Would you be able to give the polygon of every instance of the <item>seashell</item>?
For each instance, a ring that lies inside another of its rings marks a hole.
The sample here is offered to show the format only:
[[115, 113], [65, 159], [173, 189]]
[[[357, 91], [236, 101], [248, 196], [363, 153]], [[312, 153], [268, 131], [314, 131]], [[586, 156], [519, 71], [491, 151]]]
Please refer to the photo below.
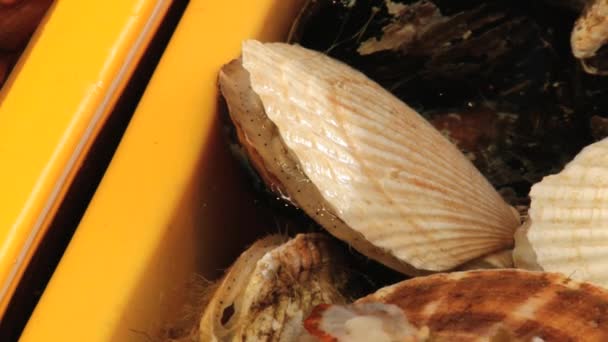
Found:
[[469, 270], [488, 269], [514, 268], [513, 255], [513, 249], [506, 249], [486, 255], [468, 262], [465, 264], [458, 267], [457, 269], [463, 271]]
[[[573, 61], [571, 51], [562, 47], [568, 41], [576, 15], [581, 13], [586, 0], [546, 0], [514, 3], [510, 1], [399, 1], [399, 9], [391, 9], [390, 1], [356, 0], [353, 8], [346, 8], [343, 1], [315, 0], [307, 3], [310, 8], [293, 26], [290, 41], [325, 53], [350, 65], [381, 85], [416, 110], [457, 146], [498, 191], [509, 204], [529, 206], [528, 192], [531, 186], [541, 180], [543, 176], [561, 169], [585, 146], [592, 143], [588, 127], [589, 113], [605, 114], [608, 80], [580, 74], [578, 63]], [[381, 53], [361, 54], [368, 42], [378, 43], [391, 42]], [[608, 48], [598, 52], [593, 65], [601, 70], [608, 70], [608, 59], [601, 56]]]
[[560, 272], [574, 279], [588, 281], [608, 287], [608, 273], [606, 257], [608, 253], [608, 217], [606, 207], [608, 200], [608, 138], [585, 147], [559, 174], [547, 176], [530, 190], [531, 204], [528, 214], [530, 219], [517, 235], [516, 246], [516, 263], [517, 267], [538, 268], [547, 271]]
[[322, 303], [342, 303], [346, 301], [342, 293], [347, 285], [348, 277], [343, 264], [344, 256], [331, 243], [330, 237], [319, 234], [300, 234], [287, 242], [284, 236], [272, 235], [258, 241], [241, 255], [220, 282], [204, 311], [199, 328], [200, 341], [247, 341], [254, 340], [277, 341], [292, 341], [303, 332], [302, 319], [307, 316], [315, 305]]
[[515, 228], [520, 225], [518, 215], [500, 196], [462, 153], [416, 112], [358, 71], [321, 53], [293, 45], [247, 41], [243, 43], [242, 67], [240, 59], [228, 64], [220, 72], [219, 83], [240, 141], [253, 165], [270, 189], [303, 210], [333, 235], [347, 242], [360, 252], [396, 270], [417, 275], [419, 270], [438, 271], [450, 269], [483, 255], [511, 247]]
[[543, 271], [543, 268], [538, 264], [536, 255], [529, 241], [527, 236], [530, 226], [531, 221], [528, 218], [522, 227], [518, 228], [514, 236], [515, 242], [515, 247], [513, 251], [513, 262], [515, 267], [518, 268], [535, 271]]
[[608, 2], [601, 0], [592, 0], [586, 7], [581, 15], [577, 20], [571, 35], [571, 44], [572, 52], [575, 57], [580, 59], [593, 57], [600, 48], [608, 42]]
[[601, 0], [590, 0], [583, 9], [581, 15], [576, 21], [571, 34], [571, 49], [574, 56], [579, 59], [584, 70], [588, 73], [594, 75], [608, 75], [606, 60], [606, 50], [601, 48], [608, 42], [608, 2]]
[[[375, 293], [358, 300], [352, 305], [319, 305], [305, 321], [307, 332], [322, 341], [365, 341], [364, 337], [360, 339], [336, 338], [348, 334], [356, 320], [358, 332], [367, 331], [369, 335], [388, 336], [384, 341], [397, 341], [404, 336], [409, 336], [414, 341], [602, 341], [608, 340], [608, 291], [586, 283], [578, 283], [560, 274], [519, 270], [487, 270], [439, 274], [411, 279], [381, 289]], [[405, 323], [403, 332], [395, 328], [400, 321]]]

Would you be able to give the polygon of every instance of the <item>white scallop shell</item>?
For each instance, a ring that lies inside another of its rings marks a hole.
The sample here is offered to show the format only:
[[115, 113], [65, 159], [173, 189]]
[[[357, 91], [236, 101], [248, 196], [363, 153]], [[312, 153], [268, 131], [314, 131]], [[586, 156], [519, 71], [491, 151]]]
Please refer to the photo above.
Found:
[[[519, 218], [514, 209], [507, 205], [496, 191], [461, 152], [420, 115], [380, 86], [352, 68], [321, 53], [294, 45], [245, 41], [242, 47], [243, 66], [250, 74], [252, 88], [259, 96], [268, 117], [276, 125], [283, 141], [305, 175], [318, 190], [329, 208], [328, 212], [334, 215], [358, 236], [378, 249], [372, 253], [349, 232], [325, 226], [333, 235], [346, 240], [363, 253], [402, 271], [412, 270], [410, 264], [419, 269], [436, 271], [450, 269], [480, 256], [509, 247], [512, 243], [514, 230], [519, 224]], [[391, 258], [401, 260], [402, 266], [389, 262]], [[299, 203], [298, 194], [289, 194]]]
[[608, 287], [608, 138], [585, 147], [559, 174], [547, 176], [530, 190], [531, 204], [529, 211], [529, 227], [523, 230], [517, 242], [516, 255], [522, 255], [516, 258], [517, 267], [534, 268], [537, 264], [542, 270], [560, 272], [574, 279], [588, 281]]

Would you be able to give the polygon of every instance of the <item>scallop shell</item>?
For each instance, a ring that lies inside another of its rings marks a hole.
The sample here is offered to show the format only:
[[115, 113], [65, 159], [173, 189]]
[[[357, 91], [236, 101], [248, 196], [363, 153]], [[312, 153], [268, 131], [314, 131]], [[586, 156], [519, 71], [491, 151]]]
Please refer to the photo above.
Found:
[[581, 16], [576, 22], [571, 35], [571, 44], [573, 55], [580, 59], [593, 57], [602, 46], [608, 42], [608, 2], [604, 0], [592, 0], [585, 8]]
[[[593, 341], [608, 341], [608, 292], [598, 287], [585, 283], [578, 283], [558, 273], [532, 272], [521, 270], [487, 270], [439, 274], [411, 279], [382, 289], [357, 301], [354, 306], [324, 305], [316, 307], [304, 323], [308, 332], [323, 341], [347, 330], [354, 315], [358, 319], [358, 330], [365, 331], [361, 325], [367, 325], [367, 330], [382, 329], [385, 334], [392, 337], [396, 334], [386, 328], [392, 322], [400, 320], [409, 322], [417, 331], [407, 327], [409, 335], [418, 336], [419, 340], [425, 340], [424, 334], [419, 334], [427, 329], [430, 341]], [[394, 312], [395, 305], [402, 311], [404, 319]], [[358, 341], [355, 339], [334, 339], [333, 341]], [[353, 315], [343, 314], [344, 310], [353, 312]], [[343, 310], [333, 310], [333, 315], [330, 308], [342, 308]], [[379, 320], [388, 324], [377, 324]], [[365, 304], [376, 306], [360, 307]], [[384, 310], [378, 308], [385, 304]]]
[[200, 341], [248, 341], [253, 340], [276, 341], [292, 341], [303, 333], [302, 321], [310, 312], [315, 305], [322, 303], [342, 303], [346, 301], [342, 293], [346, 286], [348, 278], [343, 263], [345, 258], [336, 247], [331, 245], [330, 237], [320, 234], [301, 234], [286, 242], [283, 236], [273, 235], [258, 241], [242, 254], [221, 281], [204, 311], [199, 328]]
[[575, 279], [593, 282], [608, 287], [608, 147], [608, 139], [604, 139], [585, 148], [558, 174], [548, 176], [533, 186], [530, 192], [531, 204], [529, 211], [529, 228], [522, 229], [521, 236], [517, 240], [518, 267], [530, 268], [536, 265], [546, 271], [560, 272]]
[[438, 271], [450, 269], [483, 255], [509, 247], [513, 242], [513, 233], [519, 222], [518, 215], [500, 196], [462, 153], [421, 116], [380, 86], [350, 67], [321, 53], [294, 45], [245, 41], [243, 45], [242, 68], [238, 60], [226, 65], [220, 74], [220, 86], [241, 141], [252, 163], [272, 190], [302, 209], [331, 233], [364, 254], [404, 273], [415, 274], [420, 270]]
[[488, 269], [514, 268], [513, 255], [513, 249], [505, 249], [473, 260], [465, 264], [458, 267], [458, 270], [463, 271], [469, 270]]

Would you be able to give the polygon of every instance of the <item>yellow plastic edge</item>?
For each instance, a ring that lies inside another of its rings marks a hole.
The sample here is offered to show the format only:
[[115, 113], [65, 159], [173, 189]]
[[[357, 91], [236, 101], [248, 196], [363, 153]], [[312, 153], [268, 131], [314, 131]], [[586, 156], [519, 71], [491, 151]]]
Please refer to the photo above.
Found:
[[175, 299], [175, 292], [183, 291], [183, 285], [194, 272], [205, 275], [217, 275], [220, 267], [241, 251], [243, 241], [250, 241], [257, 213], [248, 194], [239, 192], [245, 181], [218, 136], [219, 128], [216, 115], [218, 94], [216, 80], [220, 66], [239, 54], [241, 40], [248, 38], [271, 40], [283, 39], [302, 2], [294, 0], [226, 1], [192, 0], [189, 5], [135, 113], [107, 172], [64, 256], [25, 329], [20, 341], [157, 341]]
[[17, 284], [85, 154], [107, 117], [170, 4], [170, 0], [112, 0], [99, 2], [61, 0], [53, 4], [3, 89], [0, 110], [0, 317], [4, 312]]

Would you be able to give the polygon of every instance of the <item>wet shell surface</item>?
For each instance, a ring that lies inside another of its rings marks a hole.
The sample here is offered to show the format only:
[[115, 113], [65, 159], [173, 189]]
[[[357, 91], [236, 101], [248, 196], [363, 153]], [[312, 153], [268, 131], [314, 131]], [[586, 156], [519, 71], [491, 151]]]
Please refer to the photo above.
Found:
[[[305, 323], [307, 331], [321, 341], [328, 341], [352, 329], [353, 318], [357, 318], [359, 331], [366, 330], [360, 325], [366, 325], [368, 331], [377, 330], [375, 334], [391, 337], [382, 341], [402, 341], [396, 338], [404, 335], [416, 337], [415, 341], [608, 341], [608, 292], [598, 287], [585, 283], [578, 283], [560, 274], [519, 270], [488, 270], [440, 274], [412, 279], [387, 287], [359, 300], [354, 305], [324, 305], [316, 307]], [[396, 332], [393, 326], [396, 321], [408, 322], [403, 331]], [[404, 317], [395, 312], [395, 306], [400, 309]], [[333, 339], [333, 341], [358, 341], [347, 339]]]
[[303, 333], [303, 320], [310, 312], [314, 306], [323, 303], [342, 303], [346, 301], [341, 292], [346, 286], [348, 277], [343, 264], [343, 255], [332, 245], [329, 237], [321, 234], [300, 234], [288, 241], [282, 236], [272, 235], [258, 241], [242, 254], [224, 276], [204, 311], [199, 328], [199, 341], [293, 341]]
[[526, 228], [518, 234], [516, 250], [518, 267], [531, 268], [538, 266], [542, 270], [560, 272], [574, 279], [588, 281], [608, 287], [608, 139], [604, 139], [583, 149], [560, 173], [546, 177], [539, 183], [533, 186], [530, 193], [531, 205], [528, 213], [529, 221]]
[[512, 246], [514, 229], [519, 225], [519, 217], [461, 152], [422, 117], [405, 104], [358, 71], [321, 53], [294, 45], [245, 41], [242, 47], [242, 62], [237, 60], [224, 67], [220, 76], [220, 86], [241, 141], [252, 163], [270, 188], [302, 209], [331, 233], [347, 242], [360, 252], [402, 272], [416, 275], [416, 270], [440, 271], [450, 269], [473, 259]]

